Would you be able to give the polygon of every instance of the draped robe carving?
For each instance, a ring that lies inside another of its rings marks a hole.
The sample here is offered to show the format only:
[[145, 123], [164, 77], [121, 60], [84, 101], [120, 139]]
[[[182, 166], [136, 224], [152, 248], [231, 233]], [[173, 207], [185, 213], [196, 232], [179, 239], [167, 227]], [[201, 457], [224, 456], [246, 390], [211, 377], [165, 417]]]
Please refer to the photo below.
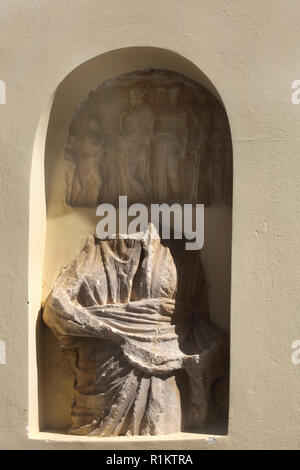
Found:
[[75, 434], [104, 436], [167, 433], [194, 428], [200, 429], [213, 411], [211, 388], [215, 380], [223, 375], [226, 350], [225, 335], [208, 319], [207, 286], [199, 252], [187, 252], [179, 241], [162, 242], [151, 225], [144, 236], [131, 236], [101, 241], [92, 236], [88, 239], [83, 249], [70, 265], [63, 269], [46, 302], [43, 314], [44, 320], [58, 338], [63, 348], [74, 348], [77, 354], [72, 421], [69, 432]]

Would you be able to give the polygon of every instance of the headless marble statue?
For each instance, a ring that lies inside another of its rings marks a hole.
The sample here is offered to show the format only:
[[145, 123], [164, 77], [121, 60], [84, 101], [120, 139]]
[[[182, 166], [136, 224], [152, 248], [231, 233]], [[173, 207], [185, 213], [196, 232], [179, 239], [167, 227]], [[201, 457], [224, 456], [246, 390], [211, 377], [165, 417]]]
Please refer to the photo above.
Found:
[[167, 433], [178, 432], [184, 429], [200, 429], [214, 410], [211, 398], [211, 388], [215, 380], [224, 374], [226, 341], [223, 333], [208, 319], [207, 284], [199, 252], [184, 251], [184, 244], [177, 240], [162, 243], [154, 227], [150, 225], [143, 235], [133, 235], [102, 241], [92, 237], [88, 239], [83, 249], [68, 267], [64, 268], [56, 282], [46, 302], [43, 314], [44, 320], [58, 338], [63, 348], [74, 348], [77, 354], [72, 421], [69, 432], [73, 434], [106, 436]]

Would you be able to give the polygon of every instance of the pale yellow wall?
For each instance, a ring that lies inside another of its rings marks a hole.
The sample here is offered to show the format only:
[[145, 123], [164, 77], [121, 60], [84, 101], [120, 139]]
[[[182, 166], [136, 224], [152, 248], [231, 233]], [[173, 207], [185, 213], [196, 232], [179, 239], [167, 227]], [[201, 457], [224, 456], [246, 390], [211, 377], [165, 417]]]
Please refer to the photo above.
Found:
[[[291, 103], [291, 82], [299, 77], [299, 40], [300, 5], [297, 0], [129, 0], [67, 0], [45, 0], [33, 4], [25, 0], [14, 2], [2, 0], [0, 7], [1, 55], [0, 79], [7, 83], [7, 103], [0, 106], [1, 125], [0, 130], [0, 211], [2, 226], [0, 233], [1, 261], [1, 316], [0, 339], [6, 341], [7, 363], [0, 366], [0, 448], [128, 448], [132, 446], [146, 448], [207, 448], [206, 441], [196, 436], [172, 436], [164, 438], [99, 440], [61, 438], [60, 442], [53, 441], [50, 435], [27, 439], [29, 381], [33, 391], [37, 376], [32, 356], [28, 370], [28, 318], [35, 318], [41, 295], [40, 276], [42, 263], [45, 228], [44, 198], [39, 189], [41, 182], [32, 174], [31, 226], [29, 231], [30, 177], [34, 143], [36, 152], [42, 154], [43, 138], [52, 95], [60, 82], [81, 63], [106, 52], [124, 47], [147, 46], [171, 50], [188, 59], [210, 79], [224, 102], [229, 117], [233, 141], [234, 162], [233, 248], [232, 253], [231, 342], [231, 394], [229, 435], [218, 439], [211, 448], [298, 448], [300, 443], [299, 366], [293, 365], [291, 359], [291, 342], [300, 336], [296, 328], [294, 312], [299, 304], [300, 250], [299, 201], [300, 141], [299, 136], [300, 108]], [[34, 396], [31, 392], [31, 438], [35, 430]], [[35, 349], [33, 334], [30, 335], [30, 348]]]

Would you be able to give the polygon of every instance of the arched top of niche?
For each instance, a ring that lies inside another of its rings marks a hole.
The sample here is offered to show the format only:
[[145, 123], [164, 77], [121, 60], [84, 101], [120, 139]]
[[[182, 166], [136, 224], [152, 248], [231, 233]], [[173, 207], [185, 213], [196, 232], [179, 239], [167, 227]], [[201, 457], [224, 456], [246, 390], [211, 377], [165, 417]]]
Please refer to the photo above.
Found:
[[[63, 166], [65, 147], [69, 137], [69, 127], [80, 104], [84, 102], [91, 91], [96, 89], [100, 85], [114, 78], [138, 70], [161, 69], [179, 74], [203, 87], [207, 93], [219, 103], [228, 129], [228, 136], [225, 140], [229, 143], [229, 155], [227, 169], [220, 169], [218, 165], [210, 169], [211, 179], [215, 178], [214, 173], [227, 173], [228, 188], [231, 188], [232, 164], [232, 154], [229, 127], [225, 110], [220, 97], [214, 85], [206, 75], [194, 64], [189, 60], [176, 52], [161, 48], [140, 46], [142, 47], [127, 47], [106, 52], [84, 62], [78, 66], [65, 77], [59, 85], [56, 91], [49, 122], [45, 158], [45, 178], [47, 207], [52, 203], [64, 204], [67, 199], [65, 188], [65, 176]], [[231, 189], [229, 189], [225, 198], [220, 194], [215, 198], [207, 198], [202, 195], [197, 202], [206, 203], [224, 202], [231, 205]], [[86, 205], [94, 207], [95, 203]]]

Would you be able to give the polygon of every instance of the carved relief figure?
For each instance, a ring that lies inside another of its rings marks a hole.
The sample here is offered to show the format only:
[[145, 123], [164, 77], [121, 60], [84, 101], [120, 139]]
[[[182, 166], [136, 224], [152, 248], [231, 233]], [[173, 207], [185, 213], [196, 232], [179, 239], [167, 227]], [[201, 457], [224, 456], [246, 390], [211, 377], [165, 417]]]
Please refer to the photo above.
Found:
[[144, 99], [148, 96], [146, 85], [140, 85], [130, 90], [130, 109], [120, 116], [120, 137], [119, 141], [120, 175], [120, 194], [126, 195], [130, 194], [131, 198], [135, 199], [138, 201], [148, 195], [150, 154], [154, 120], [153, 114]]
[[68, 174], [69, 180], [69, 192], [67, 195], [67, 200], [71, 205], [75, 205], [91, 207], [96, 206], [98, 202], [102, 183], [100, 168], [101, 159], [104, 159], [104, 139], [100, 129], [99, 122], [92, 120], [88, 123], [85, 135], [80, 137], [77, 147], [76, 164], [70, 157], [68, 151], [68, 158], [70, 170]]
[[155, 181], [157, 185], [156, 192], [156, 196], [159, 201], [164, 202], [172, 198], [176, 198], [176, 194], [180, 191], [180, 165], [185, 158], [187, 150], [189, 133], [186, 112], [178, 110], [178, 103], [179, 87], [174, 87], [170, 89], [158, 89], [157, 105], [159, 110], [163, 110], [161, 114], [157, 117], [155, 125], [155, 133], [153, 141], [153, 155], [155, 175]]
[[211, 137], [206, 168], [206, 192], [209, 196], [209, 198], [219, 203], [223, 202], [227, 204], [231, 204], [231, 193], [230, 189], [232, 184], [232, 177], [231, 142], [228, 127], [224, 127], [223, 114], [222, 109], [218, 109], [213, 117], [213, 132]]
[[203, 165], [204, 156], [206, 151], [207, 135], [206, 130], [200, 120], [192, 110], [188, 108], [186, 111], [188, 116], [189, 126], [189, 137], [188, 146], [183, 168], [181, 170], [185, 177], [185, 186], [183, 189], [183, 193], [187, 201], [195, 203], [199, 202], [198, 193], [198, 188], [201, 183], [201, 165]]
[[211, 390], [215, 380], [223, 375], [226, 345], [224, 335], [208, 318], [207, 285], [199, 252], [185, 252], [180, 240], [171, 242], [169, 247], [162, 243], [150, 225], [143, 237], [100, 241], [91, 236], [83, 250], [68, 267], [64, 268], [46, 302], [43, 318], [59, 340], [62, 348], [75, 348], [77, 354], [72, 423], [69, 432], [73, 434], [109, 436], [137, 434], [157, 434], [175, 432], [186, 429], [199, 429], [214, 412]]

